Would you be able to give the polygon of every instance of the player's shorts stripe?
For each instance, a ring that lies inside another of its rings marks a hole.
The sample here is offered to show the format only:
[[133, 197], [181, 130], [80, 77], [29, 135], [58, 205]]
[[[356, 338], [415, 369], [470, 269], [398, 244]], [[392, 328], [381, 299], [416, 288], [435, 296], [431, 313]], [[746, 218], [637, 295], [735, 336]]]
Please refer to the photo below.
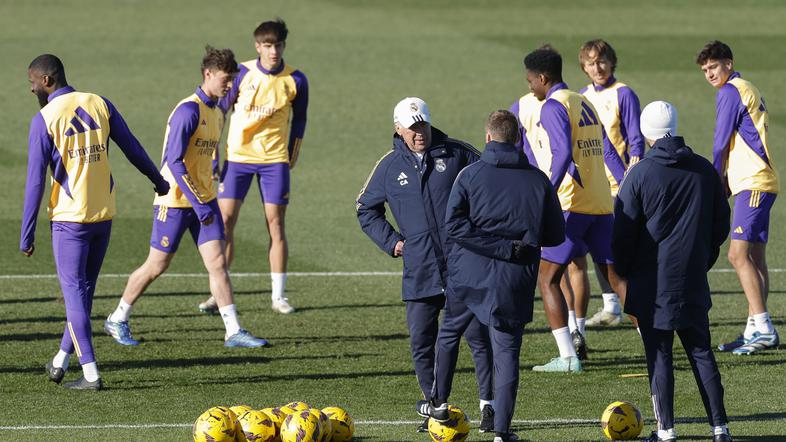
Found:
[[163, 205], [161, 205], [158, 210], [157, 219], [162, 222], [166, 222], [167, 216], [167, 211], [168, 207]]
[[70, 321], [68, 321], [67, 324], [69, 331], [70, 336], [71, 336], [76, 353], [78, 358], [81, 358], [82, 354], [77, 338], [73, 330], [72, 325]]

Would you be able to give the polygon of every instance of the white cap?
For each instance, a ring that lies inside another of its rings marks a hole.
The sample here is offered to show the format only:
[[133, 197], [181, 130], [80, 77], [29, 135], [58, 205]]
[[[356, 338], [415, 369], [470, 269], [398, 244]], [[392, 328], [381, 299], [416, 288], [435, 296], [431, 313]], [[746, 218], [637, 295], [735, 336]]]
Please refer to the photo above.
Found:
[[650, 140], [657, 140], [661, 138], [676, 136], [677, 132], [677, 111], [672, 104], [664, 101], [654, 101], [646, 106], [641, 112], [640, 123], [641, 132], [644, 137]]
[[394, 122], [406, 128], [410, 127], [417, 122], [422, 122], [431, 123], [430, 113], [428, 105], [421, 99], [416, 97], [407, 97], [399, 102], [395, 107], [393, 112]]

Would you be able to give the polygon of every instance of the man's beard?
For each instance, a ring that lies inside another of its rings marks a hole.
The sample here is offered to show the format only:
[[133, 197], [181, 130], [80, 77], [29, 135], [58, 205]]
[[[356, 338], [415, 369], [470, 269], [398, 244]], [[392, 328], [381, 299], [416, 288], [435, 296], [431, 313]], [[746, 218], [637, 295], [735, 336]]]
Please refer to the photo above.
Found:
[[36, 92], [36, 94], [39, 104], [41, 108], [45, 107], [48, 103], [48, 94], [44, 91], [38, 91], [40, 92]]

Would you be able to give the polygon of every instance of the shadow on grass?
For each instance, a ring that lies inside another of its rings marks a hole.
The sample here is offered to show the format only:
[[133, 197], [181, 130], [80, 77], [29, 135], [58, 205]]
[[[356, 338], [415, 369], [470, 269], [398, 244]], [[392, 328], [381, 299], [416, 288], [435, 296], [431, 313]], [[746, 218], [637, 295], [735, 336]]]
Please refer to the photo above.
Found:
[[[142, 295], [143, 298], [158, 297], [188, 297], [193, 296], [199, 298], [203, 297], [206, 298], [210, 296], [210, 292], [206, 290], [200, 291], [190, 290], [188, 291], [155, 291], [147, 292]], [[10, 298], [0, 299], [0, 305], [7, 304], [14, 304], [37, 303], [54, 302], [63, 303], [61, 294], [57, 293], [50, 296], [45, 296], [30, 298]], [[271, 290], [239, 290], [234, 292], [235, 295], [242, 295], [267, 294], [271, 293]], [[105, 294], [94, 296], [94, 299], [120, 299], [120, 294]], [[289, 289], [286, 293], [296, 293], [296, 290]]]

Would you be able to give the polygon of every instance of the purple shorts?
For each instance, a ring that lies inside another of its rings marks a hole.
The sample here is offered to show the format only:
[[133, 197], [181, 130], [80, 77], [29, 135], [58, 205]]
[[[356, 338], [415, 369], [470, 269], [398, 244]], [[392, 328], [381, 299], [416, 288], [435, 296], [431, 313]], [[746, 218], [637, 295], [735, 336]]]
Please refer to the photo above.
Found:
[[163, 206], [154, 206], [154, 217], [150, 243], [151, 247], [166, 253], [175, 253], [186, 230], [190, 231], [191, 235], [197, 246], [212, 240], [225, 240], [224, 226], [220, 210], [216, 198], [207, 204], [214, 213], [213, 222], [207, 226], [201, 224], [193, 208], [175, 208]]
[[236, 199], [243, 200], [247, 194], [251, 185], [252, 179], [256, 176], [263, 204], [287, 205], [289, 201], [290, 183], [290, 172], [288, 163], [257, 164], [250, 164], [225, 161], [221, 176], [218, 195], [218, 199]]
[[565, 230], [566, 238], [564, 242], [558, 246], [542, 248], [541, 259], [559, 264], [567, 264], [573, 259], [590, 253], [594, 262], [602, 264], [613, 264], [611, 249], [611, 240], [613, 224], [613, 215], [592, 215], [576, 213], [565, 211], [564, 215], [566, 226]]
[[769, 226], [770, 211], [776, 198], [777, 194], [769, 193], [760, 191], [744, 190], [735, 196], [731, 230], [731, 239], [752, 242], [767, 243]]

